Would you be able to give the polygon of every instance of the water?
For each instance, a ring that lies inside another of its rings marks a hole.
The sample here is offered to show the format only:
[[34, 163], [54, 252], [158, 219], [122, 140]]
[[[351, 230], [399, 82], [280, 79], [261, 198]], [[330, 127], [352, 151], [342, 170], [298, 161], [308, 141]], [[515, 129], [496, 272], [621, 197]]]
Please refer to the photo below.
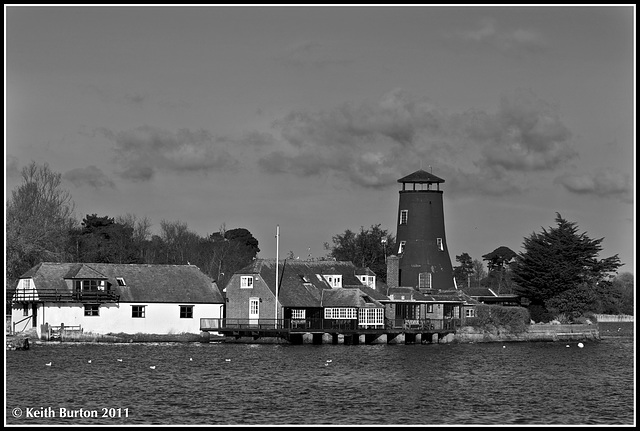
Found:
[[[611, 331], [600, 341], [583, 341], [584, 348], [579, 348], [576, 341], [562, 342], [396, 345], [319, 345], [134, 343], [130, 344], [64, 343], [32, 344], [30, 351], [6, 352], [6, 425], [149, 425], [276, 425], [280, 424], [337, 425], [429, 425], [608, 424], [635, 425], [634, 337], [627, 332]], [[61, 408], [70, 416], [75, 411], [80, 417], [60, 417]], [[99, 417], [81, 417], [94, 414]]]

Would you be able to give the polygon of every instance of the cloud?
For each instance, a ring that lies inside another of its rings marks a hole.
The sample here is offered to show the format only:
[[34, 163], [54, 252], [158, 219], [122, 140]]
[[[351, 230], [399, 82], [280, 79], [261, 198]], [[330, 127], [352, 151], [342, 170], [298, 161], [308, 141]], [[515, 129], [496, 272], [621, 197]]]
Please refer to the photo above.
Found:
[[149, 181], [159, 172], [187, 173], [194, 172], [206, 173], [223, 170], [235, 170], [239, 162], [224, 149], [219, 141], [214, 139], [210, 132], [203, 130], [192, 131], [185, 128], [174, 132], [151, 126], [142, 126], [132, 130], [117, 132], [104, 128], [96, 129], [96, 132], [101, 134], [115, 144], [116, 160], [121, 169], [123, 178], [135, 181]]
[[621, 173], [611, 169], [603, 169], [599, 171], [591, 174], [565, 174], [560, 176], [555, 179], [555, 183], [562, 185], [567, 190], [572, 193], [583, 195], [591, 195], [599, 197], [612, 198], [619, 199], [627, 203], [633, 203], [631, 196], [632, 190], [630, 175]]
[[519, 92], [503, 97], [495, 112], [473, 111], [449, 114], [423, 98], [417, 99], [400, 89], [394, 89], [375, 101], [367, 101], [360, 104], [348, 103], [327, 111], [317, 112], [293, 111], [273, 123], [274, 134], [268, 146], [272, 149], [258, 161], [263, 172], [278, 174], [286, 173], [302, 177], [337, 175], [360, 187], [381, 188], [395, 184], [400, 175], [411, 169], [417, 170], [422, 163], [436, 167], [434, 174], [455, 172], [455, 179], [452, 185], [460, 194], [471, 193], [502, 194], [523, 192], [528, 184], [521, 173], [556, 170], [578, 155], [569, 144], [571, 133], [551, 106], [528, 92]]
[[471, 139], [488, 144], [482, 150], [483, 158], [478, 162], [482, 169], [504, 169], [508, 171], [546, 171], [553, 170], [576, 157], [578, 153], [569, 144], [571, 133], [551, 106], [542, 100], [536, 98], [531, 92], [519, 91], [512, 94], [502, 97], [497, 114], [473, 113], [463, 120], [465, 131]]
[[480, 23], [478, 28], [470, 30], [462, 31], [453, 34], [453, 38], [470, 43], [475, 47], [486, 47], [497, 51], [505, 55], [514, 56], [525, 56], [545, 50], [548, 44], [545, 38], [539, 33], [533, 30], [518, 28], [510, 30], [498, 29], [495, 19], [485, 18]]
[[105, 187], [115, 188], [114, 182], [98, 168], [94, 165], [84, 168], [77, 168], [69, 171], [62, 175], [62, 178], [71, 182], [77, 187], [81, 187], [86, 185], [98, 189]]

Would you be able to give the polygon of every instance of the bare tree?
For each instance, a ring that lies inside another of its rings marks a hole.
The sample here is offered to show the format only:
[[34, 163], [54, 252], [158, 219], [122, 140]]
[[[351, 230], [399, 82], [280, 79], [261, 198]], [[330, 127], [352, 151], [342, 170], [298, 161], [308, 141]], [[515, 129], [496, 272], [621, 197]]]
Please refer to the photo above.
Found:
[[78, 224], [74, 217], [74, 203], [69, 192], [61, 188], [61, 174], [52, 172], [48, 164], [38, 165], [33, 161], [22, 169], [23, 183], [15, 189], [7, 203], [6, 214], [6, 255], [7, 281], [12, 283], [24, 272], [41, 261], [51, 261], [60, 262], [66, 260], [69, 234]]

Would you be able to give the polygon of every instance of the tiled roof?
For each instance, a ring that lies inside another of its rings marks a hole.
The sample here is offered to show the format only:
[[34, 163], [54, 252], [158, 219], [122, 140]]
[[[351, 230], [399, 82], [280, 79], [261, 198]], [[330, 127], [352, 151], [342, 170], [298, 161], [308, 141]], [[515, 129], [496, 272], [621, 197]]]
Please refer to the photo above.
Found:
[[[51, 289], [68, 290], [72, 289], [65, 282], [65, 278], [81, 279], [94, 278], [104, 278], [111, 286], [111, 290], [119, 294], [121, 302], [214, 303], [223, 303], [224, 300], [217, 286], [201, 271], [196, 266], [190, 265], [115, 264], [93, 263], [78, 264], [74, 263], [52, 263], [44, 262], [24, 273], [20, 278], [33, 278], [36, 289]], [[119, 286], [116, 277], [121, 277], [125, 280], [126, 286]]]
[[430, 173], [421, 169], [400, 179], [396, 182], [403, 183], [443, 183], [446, 181]]
[[326, 289], [322, 291], [321, 307], [355, 307], [359, 308], [368, 307], [372, 307], [377, 308], [384, 307], [380, 302], [374, 299], [359, 289], [351, 288], [335, 288], [331, 289]]
[[[356, 268], [351, 261], [314, 261], [280, 260], [278, 267], [278, 277], [280, 281], [278, 289], [279, 302], [285, 307], [321, 307], [322, 295], [324, 290], [337, 290], [329, 285], [323, 277], [317, 275], [341, 275], [343, 288], [356, 288], [360, 289], [365, 287], [355, 275]], [[275, 296], [275, 259], [257, 259], [249, 265], [236, 272], [236, 274], [259, 274]], [[367, 294], [375, 299], [375, 291]]]
[[356, 267], [355, 274], [358, 275], [363, 275], [374, 276], [376, 275], [370, 268], [366, 267], [367, 268], [359, 267], [357, 269]]

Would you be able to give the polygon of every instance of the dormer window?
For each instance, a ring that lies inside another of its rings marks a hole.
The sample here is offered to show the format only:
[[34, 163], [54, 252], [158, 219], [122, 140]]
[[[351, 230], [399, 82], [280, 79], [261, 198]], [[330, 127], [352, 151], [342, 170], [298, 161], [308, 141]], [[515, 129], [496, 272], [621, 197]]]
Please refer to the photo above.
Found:
[[326, 275], [324, 276], [328, 284], [333, 288], [338, 288], [342, 287], [342, 275]]
[[123, 277], [116, 277], [116, 280], [118, 284], [118, 286], [126, 286], [126, 283]]

